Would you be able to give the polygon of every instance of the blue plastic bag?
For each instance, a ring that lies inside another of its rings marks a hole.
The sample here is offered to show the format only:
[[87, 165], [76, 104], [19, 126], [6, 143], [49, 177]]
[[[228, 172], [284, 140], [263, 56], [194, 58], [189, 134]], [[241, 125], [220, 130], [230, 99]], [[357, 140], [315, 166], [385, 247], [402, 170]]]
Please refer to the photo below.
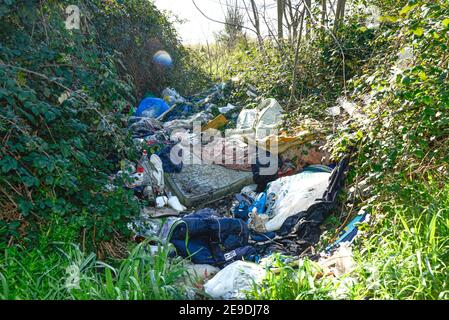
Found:
[[162, 99], [150, 97], [149, 97], [142, 100], [139, 105], [138, 108], [134, 114], [134, 116], [139, 117], [143, 117], [141, 116], [156, 118], [163, 114], [165, 112], [169, 109], [169, 107], [166, 102]]
[[242, 219], [243, 221], [247, 221], [249, 217], [248, 215], [250, 211], [249, 209], [252, 205], [254, 203], [254, 199], [246, 195], [242, 194], [238, 194], [234, 197], [238, 202], [238, 204], [232, 208], [232, 212], [235, 218]]
[[252, 206], [249, 207], [249, 211], [248, 213], [252, 212], [254, 208], [256, 208], [258, 214], [264, 214], [265, 212], [265, 207], [267, 199], [267, 194], [264, 192], [263, 192], [259, 194]]

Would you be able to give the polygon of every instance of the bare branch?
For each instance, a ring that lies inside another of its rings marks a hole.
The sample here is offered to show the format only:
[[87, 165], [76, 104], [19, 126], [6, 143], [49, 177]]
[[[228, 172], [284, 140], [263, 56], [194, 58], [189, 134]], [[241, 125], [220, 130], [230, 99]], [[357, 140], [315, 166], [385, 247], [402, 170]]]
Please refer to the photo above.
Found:
[[197, 10], [201, 13], [204, 17], [213, 22], [218, 23], [225, 25], [229, 25], [232, 26], [237, 27], [248, 30], [255, 33], [257, 36], [257, 32], [253, 29], [243, 25], [238, 24], [234, 24], [221, 21], [211, 18], [204, 13], [197, 5], [195, 1], [196, 0], [192, 0], [192, 2]]

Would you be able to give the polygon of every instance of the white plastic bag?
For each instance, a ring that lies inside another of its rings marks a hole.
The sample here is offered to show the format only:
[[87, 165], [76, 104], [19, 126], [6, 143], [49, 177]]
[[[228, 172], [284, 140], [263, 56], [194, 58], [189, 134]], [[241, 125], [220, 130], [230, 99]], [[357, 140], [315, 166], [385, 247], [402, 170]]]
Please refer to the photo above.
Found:
[[219, 112], [223, 114], [227, 113], [235, 109], [236, 108], [237, 108], [236, 106], [229, 103], [228, 104], [227, 106], [218, 108]]
[[164, 173], [161, 159], [157, 155], [153, 154], [149, 160], [145, 152], [138, 164], [143, 168], [143, 172], [136, 172], [130, 176], [133, 180], [132, 184], [127, 186], [131, 188], [142, 186], [148, 186], [157, 187], [160, 193], [164, 190], [165, 186], [164, 179]]
[[255, 124], [256, 119], [257, 115], [257, 110], [255, 109], [245, 109], [240, 112], [240, 113], [237, 120], [236, 129], [239, 130], [252, 130]]
[[170, 196], [168, 200], [168, 205], [173, 209], [179, 212], [184, 211], [187, 209], [187, 208], [180, 203], [179, 199], [175, 196]]
[[248, 291], [252, 289], [254, 283], [260, 283], [266, 275], [266, 271], [260, 266], [254, 263], [243, 261], [236, 261], [223, 269], [218, 273], [204, 285], [205, 291], [210, 296], [215, 299], [245, 299], [245, 291]]
[[157, 208], [161, 208], [165, 206], [168, 202], [168, 198], [164, 196], [160, 196], [156, 198], [156, 206]]
[[338, 249], [329, 257], [321, 258], [317, 263], [324, 269], [325, 273], [333, 273], [336, 277], [340, 277], [347, 274], [351, 273], [356, 267], [355, 261], [354, 260], [351, 246], [347, 243], [342, 243]]
[[187, 269], [187, 277], [190, 283], [194, 285], [195, 284], [204, 284], [205, 280], [206, 280], [211, 278], [221, 270], [211, 265], [203, 264], [199, 264], [187, 263], [186, 267]]
[[306, 171], [295, 175], [281, 178], [269, 184], [267, 194], [273, 193], [277, 196], [272, 211], [272, 218], [265, 223], [265, 230], [257, 230], [260, 232], [267, 232], [279, 230], [286, 219], [302, 211], [307, 210], [317, 199], [321, 199], [328, 186], [331, 173], [323, 172], [310, 172]]
[[251, 134], [255, 134], [257, 139], [262, 139], [272, 134], [271, 130], [277, 129], [282, 125], [283, 115], [284, 111], [278, 102], [274, 99], [266, 99], [260, 103], [256, 109], [245, 109], [240, 112], [237, 120], [236, 129], [232, 131], [235, 134], [246, 135]]
[[162, 91], [162, 95], [165, 101], [170, 105], [172, 105], [176, 103], [184, 103], [185, 101], [185, 100], [175, 89], [169, 88], [167, 88]]
[[159, 190], [163, 190], [165, 186], [164, 179], [164, 174], [162, 160], [156, 154], [152, 154], [150, 158], [151, 169], [151, 174], [155, 183], [156, 183], [159, 188]]
[[262, 139], [270, 135], [270, 131], [277, 129], [282, 125], [283, 115], [284, 111], [280, 105], [276, 100], [271, 98], [265, 100], [257, 107], [258, 113], [256, 122], [255, 127], [256, 139]]

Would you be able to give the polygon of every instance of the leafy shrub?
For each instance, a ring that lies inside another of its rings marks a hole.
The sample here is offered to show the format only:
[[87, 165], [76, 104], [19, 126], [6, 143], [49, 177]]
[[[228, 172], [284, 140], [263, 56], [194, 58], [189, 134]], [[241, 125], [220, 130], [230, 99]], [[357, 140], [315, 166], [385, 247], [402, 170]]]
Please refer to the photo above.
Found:
[[[361, 72], [354, 72], [347, 83], [347, 98], [354, 102], [365, 117], [341, 123], [328, 145], [333, 148], [335, 159], [353, 151], [353, 160], [348, 182], [358, 191], [363, 185], [369, 187], [363, 192], [357, 192], [346, 208], [362, 207], [371, 212], [372, 220], [355, 244], [355, 257], [358, 267], [351, 275], [357, 277], [357, 282], [352, 286], [349, 297], [355, 299], [447, 299], [448, 211], [448, 187], [449, 183], [447, 146], [449, 141], [449, 93], [447, 85], [447, 43], [449, 31], [449, 5], [445, 2], [410, 1], [404, 4], [383, 0], [375, 2], [383, 9], [382, 25], [374, 33], [356, 22], [361, 16], [349, 17], [356, 24], [343, 26], [338, 32], [339, 38], [351, 37], [355, 33], [371, 33], [364, 41], [370, 40], [370, 54], [359, 56], [355, 51], [352, 59], [361, 60], [355, 64], [361, 66]], [[338, 285], [323, 282], [316, 283], [313, 271], [302, 268], [298, 271], [288, 269], [280, 276], [271, 274], [252, 296], [272, 299], [287, 298], [309, 298], [299, 295], [306, 282], [296, 280], [296, 273], [303, 273], [314, 281], [315, 288], [312, 297], [323, 298], [316, 291], [338, 292]], [[308, 285], [304, 289], [307, 293], [313, 287]]]
[[[135, 85], [136, 96], [142, 96], [148, 92], [158, 93], [168, 86], [174, 87], [182, 94], [192, 94], [210, 83], [210, 79], [198, 68], [195, 53], [183, 46], [175, 29], [167, 16], [160, 12], [152, 2], [139, 0], [121, 1], [110, 0], [108, 1], [90, 1], [85, 5], [87, 12], [93, 16], [89, 20], [95, 19], [95, 25], [99, 40], [105, 48], [112, 48], [120, 53], [120, 70], [122, 75], [131, 76], [132, 80]], [[162, 67], [154, 63], [153, 57], [160, 49], [169, 53], [173, 61], [173, 66], [169, 68]]]
[[[374, 37], [374, 30], [360, 31], [358, 21], [352, 20], [338, 30], [338, 44], [330, 34], [326, 33], [324, 37], [317, 37], [307, 41], [303, 40], [299, 50], [299, 61], [295, 71], [295, 47], [286, 41], [280, 45], [269, 40], [265, 41], [262, 49], [256, 42], [248, 41], [242, 41], [230, 52], [218, 46], [199, 50], [203, 55], [203, 66], [204, 70], [213, 74], [216, 79], [224, 80], [237, 79], [241, 89], [235, 93], [235, 97], [245, 102], [245, 94], [248, 85], [254, 86], [264, 97], [274, 97], [287, 107], [290, 100], [292, 85], [295, 89], [294, 104], [289, 106], [290, 111], [296, 112], [295, 118], [301, 115], [322, 117], [326, 108], [333, 105], [337, 97], [341, 95], [344, 88], [345, 81], [360, 73], [361, 67], [376, 48], [368, 44]], [[217, 57], [221, 65], [215, 66], [209, 60], [211, 56], [225, 56], [221, 60]], [[345, 58], [344, 68], [342, 61], [342, 54]], [[293, 83], [294, 72], [296, 81]]]
[[[88, 1], [79, 3], [81, 18], [80, 30], [66, 28], [66, 9], [73, 1], [51, 1], [39, 2], [23, 0], [13, 0], [0, 3], [0, 136], [2, 143], [0, 155], [0, 236], [3, 246], [20, 242], [23, 246], [39, 242], [39, 230], [48, 227], [57, 216], [77, 231], [77, 238], [72, 240], [81, 242], [84, 249], [95, 249], [103, 257], [116, 243], [130, 234], [125, 224], [139, 212], [139, 205], [133, 198], [132, 192], [119, 188], [107, 188], [110, 174], [117, 171], [119, 159], [136, 157], [130, 148], [132, 142], [124, 125], [130, 106], [136, 103], [134, 92], [160, 89], [170, 81], [185, 81], [187, 76], [194, 78], [188, 80], [193, 87], [196, 75], [194, 67], [188, 67], [189, 53], [181, 46], [171, 23], [148, 1]], [[151, 61], [153, 54], [151, 50], [163, 48], [171, 53], [175, 62], [172, 77], [161, 82], [156, 78], [157, 70]], [[143, 34], [158, 45], [150, 50], [144, 44]], [[134, 47], [138, 52], [126, 50]], [[143, 40], [142, 46], [135, 43]]]
[[[362, 76], [355, 78], [352, 84], [354, 91], [353, 98], [367, 115], [367, 122], [354, 122], [341, 130], [336, 145], [336, 151], [345, 151], [350, 143], [343, 146], [340, 142], [353, 133], [358, 131], [357, 148], [352, 177], [354, 182], [363, 180], [371, 189], [370, 196], [359, 199], [374, 213], [374, 226], [361, 243], [363, 251], [359, 258], [362, 284], [357, 295], [362, 296], [387, 299], [440, 299], [446, 297], [447, 275], [447, 217], [448, 155], [446, 149], [449, 140], [449, 116], [446, 60], [449, 25], [449, 7], [447, 3], [429, 3], [425, 1], [410, 1], [403, 7], [394, 7], [385, 12], [386, 30], [374, 40], [387, 45], [385, 50], [374, 55], [366, 66], [367, 72]], [[363, 96], [370, 96], [369, 102], [361, 103]]]

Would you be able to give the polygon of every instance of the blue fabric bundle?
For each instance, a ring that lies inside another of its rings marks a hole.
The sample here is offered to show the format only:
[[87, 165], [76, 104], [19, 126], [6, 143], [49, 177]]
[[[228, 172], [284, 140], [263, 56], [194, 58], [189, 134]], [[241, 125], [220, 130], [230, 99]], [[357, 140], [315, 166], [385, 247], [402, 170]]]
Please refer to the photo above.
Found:
[[256, 253], [252, 247], [247, 246], [248, 242], [249, 232], [247, 225], [240, 219], [218, 217], [213, 209], [203, 209], [182, 218], [182, 223], [179, 223], [174, 229], [170, 241], [175, 247], [179, 255], [185, 257], [189, 257], [194, 263], [203, 264], [222, 265], [226, 263], [244, 258], [251, 259]]

